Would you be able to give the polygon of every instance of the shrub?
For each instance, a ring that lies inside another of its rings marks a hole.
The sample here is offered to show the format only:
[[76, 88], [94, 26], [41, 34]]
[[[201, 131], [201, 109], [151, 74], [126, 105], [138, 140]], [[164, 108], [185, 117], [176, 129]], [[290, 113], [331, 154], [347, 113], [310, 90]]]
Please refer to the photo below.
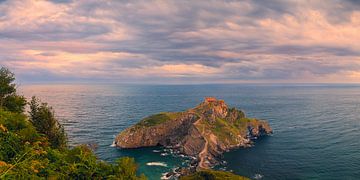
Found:
[[25, 99], [21, 96], [16, 95], [16, 88], [13, 82], [15, 79], [14, 74], [5, 68], [1, 68], [0, 71], [0, 179], [125, 179], [135, 180], [140, 179], [147, 179], [142, 175], [136, 176], [137, 166], [132, 158], [122, 158], [115, 164], [111, 164], [98, 160], [90, 148], [84, 145], [78, 146], [71, 149], [66, 147], [66, 135], [63, 127], [54, 116], [54, 112], [52, 108], [45, 103], [41, 103], [37, 98], [33, 97], [30, 103], [30, 120], [23, 112], [25, 104]]
[[30, 107], [30, 111], [29, 112], [30, 116], [30, 120], [35, 127], [38, 132], [43, 134], [46, 135], [52, 147], [57, 148], [62, 148], [66, 147], [67, 143], [67, 138], [63, 127], [57, 120], [54, 115], [54, 112], [52, 108], [46, 103], [41, 103], [36, 97], [32, 97], [32, 99], [30, 103], [29, 102]]
[[26, 99], [22, 96], [18, 96], [16, 93], [16, 84], [14, 83], [15, 79], [15, 78], [14, 74], [4, 67], [1, 67], [0, 70], [0, 108], [1, 108], [14, 112], [23, 112], [26, 104]]

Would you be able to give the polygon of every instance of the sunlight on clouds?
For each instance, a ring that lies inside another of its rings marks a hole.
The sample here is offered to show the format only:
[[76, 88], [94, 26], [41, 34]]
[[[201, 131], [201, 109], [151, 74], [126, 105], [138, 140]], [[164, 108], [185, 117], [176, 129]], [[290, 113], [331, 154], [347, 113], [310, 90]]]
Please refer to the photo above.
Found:
[[164, 81], [172, 83], [177, 81], [192, 82], [351, 82], [360, 82], [359, 74], [360, 70], [360, 32], [360, 13], [357, 2], [347, 0], [330, 2], [316, 1], [268, 1], [260, 3], [255, 1], [213, 1], [209, 2], [165, 1], [138, 2], [134, 1], [73, 1], [58, 3], [47, 1], [0, 1], [0, 64], [11, 68], [22, 77], [35, 81], [41, 76], [61, 77], [65, 80], [97, 78], [112, 81]]
[[51, 21], [55, 21], [59, 20], [62, 16], [66, 15], [68, 8], [66, 5], [54, 4], [48, 1], [39, 1], [26, 0], [22, 1], [6, 1], [10, 6], [4, 6], [0, 9], [7, 12], [6, 17], [6, 21], [0, 21], [0, 28], [6, 28], [10, 27], [21, 28], [26, 28], [25, 30], [30, 28], [36, 28], [38, 23], [43, 23]]
[[[136, 56], [132, 54], [128, 53], [120, 52], [105, 52], [85, 53], [71, 53], [60, 51], [55, 51], [45, 52], [37, 50], [24, 50], [23, 53], [28, 56], [30, 57], [34, 57], [41, 58], [38, 60], [45, 60], [50, 61], [54, 59], [58, 59], [59, 61], [78, 62], [85, 61], [89, 62], [94, 61], [104, 60], [121, 59], [128, 58]], [[51, 54], [50, 56], [45, 54]]]
[[358, 79], [360, 79], [360, 72], [356, 71], [352, 71], [354, 72], [349, 72], [350, 75], [348, 76], [355, 81], [353, 82], [357, 82]]
[[[6, 12], [5, 21], [0, 21], [0, 31], [4, 31], [8, 34], [13, 34], [14, 38], [35, 39], [46, 39], [50, 41], [55, 41], [67, 39], [79, 39], [78, 41], [90, 40], [94, 41], [99, 40], [109, 40], [113, 41], [118, 40], [125, 40], [131, 38], [131, 32], [135, 31], [134, 29], [130, 29], [120, 22], [106, 17], [102, 18], [96, 17], [76, 16], [73, 11], [75, 10], [77, 4], [55, 4], [48, 1], [39, 1], [27, 0], [25, 1], [8, 1], [3, 4], [8, 3], [8, 7], [3, 5], [0, 9]], [[27, 32], [29, 36], [25, 36]]]
[[118, 72], [118, 75], [121, 76], [127, 74], [131, 74], [133, 77], [138, 78], [162, 78], [160, 77], [167, 78], [174, 78], [191, 77], [195, 78], [203, 77], [207, 77], [219, 73], [219, 69], [207, 67], [199, 64], [194, 64], [190, 65], [186, 64], [167, 64], [169, 65], [154, 66], [150, 67], [146, 67], [134, 69], [123, 68], [121, 72]]
[[[124, 59], [135, 58], [140, 58], [141, 55], [132, 54], [124, 52], [106, 52], [84, 53], [71, 53], [60, 51], [50, 51], [46, 52], [37, 50], [25, 50], [21, 52], [25, 55], [24, 56], [37, 60], [24, 62], [19, 62], [21, 66], [29, 69], [44, 68], [49, 69], [55, 72], [61, 72], [74, 73], [74, 71], [80, 72], [84, 71], [77, 67], [85, 67], [89, 68], [91, 67], [95, 68], [100, 68], [106, 65], [110, 61], [117, 60], [115, 61], [120, 61]], [[87, 75], [96, 75], [90, 73]]]
[[339, 24], [330, 24], [322, 13], [318, 11], [312, 10], [303, 12], [298, 18], [287, 14], [280, 19], [271, 19], [269, 18], [259, 21], [259, 24], [269, 32], [273, 38], [272, 40], [274, 43], [287, 44], [314, 45], [326, 45], [339, 46], [352, 47], [360, 50], [360, 44], [355, 41], [355, 39], [360, 39], [360, 35], [359, 31], [360, 27], [360, 22], [356, 19], [360, 19], [359, 13], [352, 13], [350, 22]]
[[198, 64], [189, 64], [191, 65], [185, 64], [175, 64], [173, 65], [162, 65], [164, 66], [150, 68], [149, 70], [155, 74], [161, 74], [167, 76], [167, 75], [174, 76], [193, 75], [197, 75], [206, 76], [210, 74], [218, 73], [219, 72], [217, 68], [213, 68], [205, 66]]

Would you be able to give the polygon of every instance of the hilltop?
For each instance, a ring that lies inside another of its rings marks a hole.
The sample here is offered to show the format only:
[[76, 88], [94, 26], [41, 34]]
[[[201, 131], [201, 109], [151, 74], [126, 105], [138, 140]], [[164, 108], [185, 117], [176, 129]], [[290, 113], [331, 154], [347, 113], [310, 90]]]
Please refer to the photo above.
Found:
[[243, 147], [249, 147], [253, 142], [252, 140], [258, 137], [272, 133], [272, 129], [266, 121], [246, 117], [244, 112], [235, 108], [231, 108], [222, 100], [218, 100], [212, 97], [208, 97], [201, 103], [194, 108], [189, 109], [183, 112], [165, 112], [149, 116], [145, 118], [138, 123], [122, 131], [115, 139], [116, 146], [122, 148], [136, 148], [156, 146], [160, 146], [169, 147], [177, 150], [181, 153], [196, 158], [195, 166], [197, 170], [208, 169], [217, 164], [222, 153], [234, 148]]

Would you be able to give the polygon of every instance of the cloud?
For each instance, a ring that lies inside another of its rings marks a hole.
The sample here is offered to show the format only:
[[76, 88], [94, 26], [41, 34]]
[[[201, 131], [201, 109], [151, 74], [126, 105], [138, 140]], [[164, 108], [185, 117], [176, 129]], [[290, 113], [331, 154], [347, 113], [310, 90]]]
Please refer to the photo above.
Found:
[[69, 0], [39, 1], [0, 1], [0, 64], [12, 68], [23, 81], [71, 81], [75, 80], [84, 81], [103, 80], [121, 82], [154, 82], [177, 83], [212, 82], [359, 82], [360, 62], [360, 45], [357, 41], [360, 37], [360, 4], [356, 0], [308, 1], [289, 1], [277, 0], [255, 1], [139, 1], [97, 1], [89, 0], [73, 1]]

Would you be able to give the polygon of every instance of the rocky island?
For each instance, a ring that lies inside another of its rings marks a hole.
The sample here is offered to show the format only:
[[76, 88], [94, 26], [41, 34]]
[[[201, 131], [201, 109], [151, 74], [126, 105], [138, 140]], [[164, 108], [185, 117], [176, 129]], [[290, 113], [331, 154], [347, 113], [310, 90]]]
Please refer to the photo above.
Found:
[[204, 102], [193, 108], [183, 112], [165, 112], [149, 116], [145, 118], [138, 123], [124, 130], [116, 137], [115, 142], [116, 146], [122, 148], [137, 148], [155, 146], [163, 146], [175, 149], [182, 154], [195, 157], [195, 164], [196, 170], [208, 169], [218, 164], [221, 154], [233, 148], [248, 147], [253, 143], [253, 139], [265, 135], [272, 133], [272, 129], [266, 121], [246, 117], [244, 112], [235, 108], [231, 108], [222, 100], [218, 100], [212, 97], [207, 97]]

